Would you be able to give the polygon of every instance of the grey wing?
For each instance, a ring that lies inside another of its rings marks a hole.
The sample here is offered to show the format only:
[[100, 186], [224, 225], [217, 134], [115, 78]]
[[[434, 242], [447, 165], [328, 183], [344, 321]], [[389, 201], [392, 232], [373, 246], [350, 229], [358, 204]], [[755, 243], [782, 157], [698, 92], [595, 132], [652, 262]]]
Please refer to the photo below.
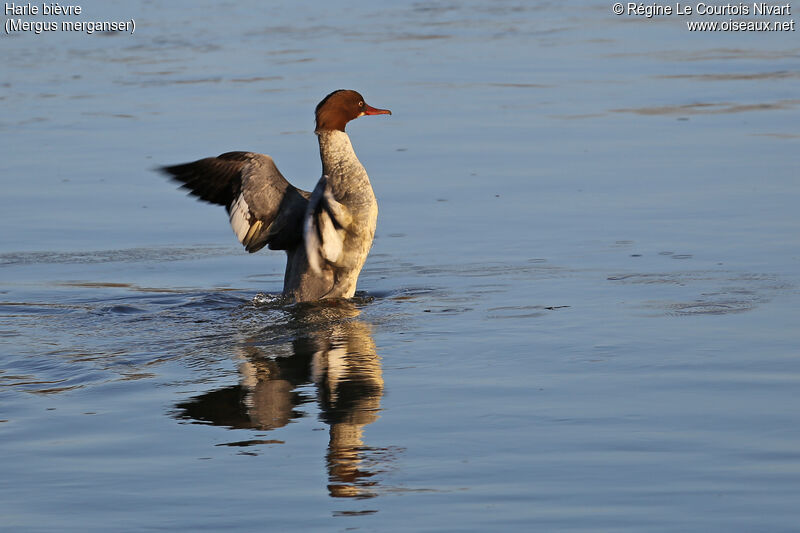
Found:
[[225, 206], [233, 229], [239, 240], [248, 252], [255, 252], [268, 245], [270, 249], [289, 249], [301, 243], [303, 231], [303, 221], [310, 193], [293, 187], [281, 174], [270, 156], [249, 152], [228, 152], [217, 157], [207, 158], [188, 163], [160, 168], [178, 182], [193, 195], [205, 201]]
[[341, 260], [344, 252], [344, 241], [347, 230], [353, 220], [348, 208], [334, 199], [327, 176], [323, 175], [316, 186], [309, 199], [305, 217], [304, 232], [306, 253], [311, 269], [318, 274], [326, 264], [335, 264]]

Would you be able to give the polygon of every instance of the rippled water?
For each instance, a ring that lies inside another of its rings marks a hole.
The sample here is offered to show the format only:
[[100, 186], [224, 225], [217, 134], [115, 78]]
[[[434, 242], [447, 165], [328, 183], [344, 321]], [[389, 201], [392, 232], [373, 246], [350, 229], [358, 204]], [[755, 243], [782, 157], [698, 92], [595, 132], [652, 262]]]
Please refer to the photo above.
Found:
[[[137, 20], [134, 36], [56, 34], [1, 36], [4, 54], [0, 220], [0, 517], [9, 531], [291, 530], [428, 531], [795, 531], [800, 487], [798, 268], [800, 49], [794, 33], [689, 33], [682, 18], [615, 17], [608, 3], [493, 2], [332, 4], [247, 2], [176, 4], [83, 1], [85, 20]], [[237, 149], [269, 153], [292, 183], [309, 190], [320, 173], [311, 112], [321, 97], [340, 86], [360, 90], [372, 105], [393, 109], [393, 116], [363, 118], [347, 126], [356, 151], [370, 173], [380, 206], [377, 238], [353, 301], [294, 306], [281, 300], [284, 255], [270, 251], [248, 256], [234, 241], [223, 210], [187, 199], [152, 168]]]

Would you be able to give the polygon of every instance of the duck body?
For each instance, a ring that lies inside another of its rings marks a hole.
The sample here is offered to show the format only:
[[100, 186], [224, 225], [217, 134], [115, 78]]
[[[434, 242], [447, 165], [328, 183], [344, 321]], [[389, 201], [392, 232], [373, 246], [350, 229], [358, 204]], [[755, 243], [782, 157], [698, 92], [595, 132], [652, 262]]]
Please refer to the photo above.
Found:
[[356, 91], [339, 90], [330, 94], [317, 106], [316, 113], [318, 137], [323, 174], [312, 192], [295, 188], [283, 177], [270, 156], [251, 152], [232, 152], [183, 164], [161, 168], [193, 195], [205, 201], [225, 206], [234, 232], [248, 252], [255, 252], [266, 246], [270, 249], [287, 251], [287, 258], [283, 294], [295, 302], [312, 301], [328, 298], [351, 298], [355, 292], [358, 278], [373, 242], [377, 219], [378, 206], [368, 175], [356, 155], [344, 127], [348, 121], [363, 115], [392, 114], [387, 110], [371, 108]]
[[304, 245], [288, 251], [287, 266], [284, 284], [284, 294], [297, 301], [308, 301], [326, 298], [350, 298], [354, 295], [359, 275], [371, 248], [377, 223], [378, 205], [368, 175], [356, 156], [346, 132], [333, 130], [318, 133], [323, 170], [323, 174], [309, 198], [303, 228]]

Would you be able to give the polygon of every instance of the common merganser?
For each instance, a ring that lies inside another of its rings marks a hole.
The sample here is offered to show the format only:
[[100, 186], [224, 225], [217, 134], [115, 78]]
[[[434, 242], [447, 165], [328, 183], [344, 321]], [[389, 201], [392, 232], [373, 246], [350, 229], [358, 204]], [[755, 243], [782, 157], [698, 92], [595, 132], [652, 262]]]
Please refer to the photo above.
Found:
[[286, 250], [287, 256], [283, 295], [297, 302], [333, 298], [350, 298], [354, 295], [358, 277], [373, 242], [378, 210], [376, 199], [366, 171], [356, 156], [345, 128], [347, 122], [364, 115], [392, 114], [390, 110], [370, 107], [358, 92], [351, 90], [337, 90], [326, 96], [315, 108], [316, 123], [315, 132], [318, 136], [323, 174], [312, 193], [293, 187], [281, 174], [270, 156], [251, 152], [230, 152], [188, 163], [163, 167], [162, 171], [181, 183], [183, 188], [204, 201], [225, 206], [234, 232], [247, 251], [253, 253], [266, 246], [272, 250]]

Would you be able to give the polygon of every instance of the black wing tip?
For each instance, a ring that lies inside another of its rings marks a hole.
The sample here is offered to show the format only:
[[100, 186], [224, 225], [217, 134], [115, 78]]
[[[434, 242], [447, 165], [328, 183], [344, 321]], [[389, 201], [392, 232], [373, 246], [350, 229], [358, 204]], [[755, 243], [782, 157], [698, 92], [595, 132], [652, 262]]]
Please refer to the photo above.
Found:
[[194, 162], [190, 163], [185, 163], [173, 165], [168, 165], [155, 167], [154, 170], [164, 175], [173, 180], [183, 183], [185, 183], [192, 178], [194, 174], [193, 169]]
[[161, 166], [155, 166], [150, 168], [150, 171], [158, 173], [168, 177], [173, 177], [175, 174], [175, 168], [177, 165], [165, 165]]
[[180, 172], [179, 168], [185, 165], [181, 164], [179, 165], [167, 165], [154, 167], [154, 171], [164, 174], [173, 176], [178, 174]]
[[251, 254], [259, 251], [264, 248], [264, 246], [268, 243], [264, 242], [259, 244], [253, 245], [246, 245], [245, 248], [246, 251]]
[[[181, 170], [184, 165], [165, 165], [163, 166], [157, 166], [152, 168], [152, 170], [166, 177], [169, 181], [178, 185], [182, 189], [187, 189], [187, 182], [192, 176], [187, 175], [185, 170]], [[183, 174], [184, 178], [180, 179]]]
[[229, 208], [231, 202], [236, 195], [241, 184], [239, 173], [240, 169], [240, 163], [235, 163], [231, 161], [242, 161], [232, 158], [207, 158], [180, 164], [159, 166], [154, 169], [163, 174], [171, 181], [177, 184], [190, 195], [204, 201]]

